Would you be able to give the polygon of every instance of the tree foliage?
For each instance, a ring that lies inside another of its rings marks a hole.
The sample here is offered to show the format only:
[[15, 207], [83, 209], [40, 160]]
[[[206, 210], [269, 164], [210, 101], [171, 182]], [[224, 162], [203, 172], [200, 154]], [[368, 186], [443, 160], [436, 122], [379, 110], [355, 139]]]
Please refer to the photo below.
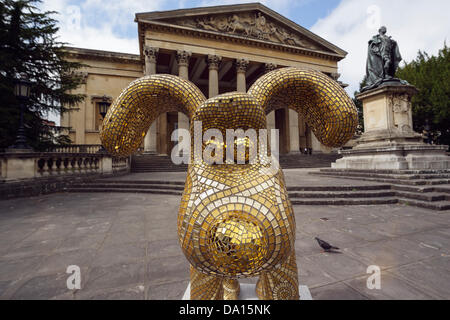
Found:
[[83, 95], [70, 93], [84, 81], [75, 71], [83, 66], [78, 63], [66, 61], [65, 43], [58, 41], [56, 34], [58, 30], [57, 21], [51, 17], [56, 12], [42, 12], [36, 7], [40, 0], [0, 0], [0, 141], [0, 148], [5, 148], [13, 144], [19, 124], [19, 104], [13, 93], [15, 78], [22, 76], [33, 82], [29, 101], [26, 106], [24, 118], [27, 139], [29, 144], [39, 151], [55, 143], [67, 142], [67, 137], [54, 133], [54, 129], [43, 119], [51, 112], [61, 113], [67, 111], [68, 107], [75, 105], [84, 99]]
[[[358, 120], [359, 124], [358, 131], [363, 132], [364, 132], [364, 123], [363, 110], [363, 106], [362, 102], [354, 97], [353, 99], [353, 101], [357, 109], [358, 113]], [[359, 87], [359, 91], [355, 91], [354, 94], [354, 96], [355, 96], [361, 92], [362, 88], [365, 88], [363, 87], [367, 86], [367, 76], [364, 76], [363, 80], [360, 82]]]
[[437, 56], [430, 56], [425, 52], [419, 51], [416, 59], [406, 64], [398, 69], [396, 75], [398, 78], [406, 80], [419, 89], [419, 93], [412, 98], [413, 118], [415, 132], [423, 132], [427, 121], [428, 122], [433, 141], [438, 144], [450, 145], [450, 51], [445, 43], [444, 48], [440, 50]]

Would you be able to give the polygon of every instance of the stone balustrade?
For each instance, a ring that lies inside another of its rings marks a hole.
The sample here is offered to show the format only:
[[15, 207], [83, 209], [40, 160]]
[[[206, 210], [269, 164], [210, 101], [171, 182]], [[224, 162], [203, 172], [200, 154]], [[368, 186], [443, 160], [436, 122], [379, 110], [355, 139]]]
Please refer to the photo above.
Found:
[[100, 144], [82, 145], [71, 144], [69, 145], [61, 146], [50, 148], [52, 149], [47, 150], [48, 152], [65, 153], [89, 153], [91, 154], [96, 153], [100, 150], [101, 146]]
[[106, 175], [129, 170], [129, 158], [112, 158], [110, 155], [101, 153], [74, 153], [50, 152], [48, 153], [5, 153], [0, 155], [1, 163], [1, 180], [6, 182], [19, 180], [61, 176], [80, 175], [99, 174]]
[[86, 181], [91, 181], [101, 177], [110, 176], [128, 173], [130, 169], [130, 159], [113, 157], [107, 153], [75, 153], [53, 152], [41, 153], [37, 152], [29, 153], [0, 153], [0, 199], [43, 194], [47, 193], [64, 191], [70, 184], [74, 182], [78, 183]]

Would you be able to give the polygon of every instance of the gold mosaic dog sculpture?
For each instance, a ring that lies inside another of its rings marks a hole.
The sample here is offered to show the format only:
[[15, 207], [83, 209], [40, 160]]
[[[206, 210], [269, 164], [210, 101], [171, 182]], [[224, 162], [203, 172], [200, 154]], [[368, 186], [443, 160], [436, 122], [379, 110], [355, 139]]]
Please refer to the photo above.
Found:
[[[126, 156], [132, 154], [141, 144], [152, 122], [163, 112], [177, 111], [187, 114], [191, 121], [191, 158], [178, 216], [178, 232], [180, 245], [191, 266], [191, 299], [236, 299], [239, 294], [238, 278], [260, 276], [255, 290], [260, 299], [299, 299], [297, 269], [294, 246], [296, 230], [294, 214], [289, 200], [281, 168], [273, 174], [268, 163], [263, 161], [244, 164], [210, 164], [204, 161], [194, 161], [194, 139], [203, 139], [194, 135], [194, 121], [202, 121], [202, 133], [211, 128], [220, 130], [225, 137], [225, 129], [266, 129], [266, 114], [278, 108], [287, 107], [294, 109], [303, 117], [321, 143], [330, 147], [341, 146], [353, 137], [357, 124], [357, 111], [352, 101], [338, 83], [318, 71], [290, 67], [276, 70], [264, 75], [254, 83], [247, 93], [227, 93], [207, 100], [198, 88], [192, 83], [175, 76], [158, 74], [145, 77], [132, 82], [120, 95], [108, 112], [103, 123], [101, 137], [104, 147], [114, 155]], [[246, 139], [240, 142], [249, 145]], [[228, 146], [222, 144], [223, 150]]]

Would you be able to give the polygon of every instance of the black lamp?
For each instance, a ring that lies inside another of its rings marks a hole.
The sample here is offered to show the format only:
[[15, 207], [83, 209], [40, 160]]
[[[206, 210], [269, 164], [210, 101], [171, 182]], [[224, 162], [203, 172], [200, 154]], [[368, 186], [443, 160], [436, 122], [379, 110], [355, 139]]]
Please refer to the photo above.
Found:
[[99, 102], [99, 112], [103, 119], [104, 119], [111, 104], [111, 103], [106, 95], [102, 97], [102, 101]]
[[26, 140], [24, 124], [23, 118], [25, 105], [29, 98], [32, 84], [33, 83], [22, 77], [15, 80], [14, 93], [19, 102], [20, 108], [20, 121], [19, 128], [17, 133], [16, 140], [14, 144], [8, 148], [8, 151], [15, 152], [29, 152], [33, 151], [31, 147], [27, 145]]
[[[102, 100], [98, 103], [99, 107], [99, 112], [103, 119], [104, 120], [109, 108], [111, 104], [110, 100], [105, 94], [102, 98]], [[101, 153], [106, 153], [106, 149], [102, 145], [99, 150], [98, 152]]]

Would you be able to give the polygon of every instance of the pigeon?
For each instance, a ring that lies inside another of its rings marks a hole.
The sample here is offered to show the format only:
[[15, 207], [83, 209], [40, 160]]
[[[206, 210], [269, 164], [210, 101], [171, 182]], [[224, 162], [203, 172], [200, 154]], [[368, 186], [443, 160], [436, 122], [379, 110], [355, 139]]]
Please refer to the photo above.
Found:
[[320, 246], [321, 247], [326, 251], [329, 251], [335, 249], [335, 250], [339, 250], [339, 248], [334, 246], [333, 246], [325, 241], [320, 239], [317, 237], [315, 237], [315, 238]]

